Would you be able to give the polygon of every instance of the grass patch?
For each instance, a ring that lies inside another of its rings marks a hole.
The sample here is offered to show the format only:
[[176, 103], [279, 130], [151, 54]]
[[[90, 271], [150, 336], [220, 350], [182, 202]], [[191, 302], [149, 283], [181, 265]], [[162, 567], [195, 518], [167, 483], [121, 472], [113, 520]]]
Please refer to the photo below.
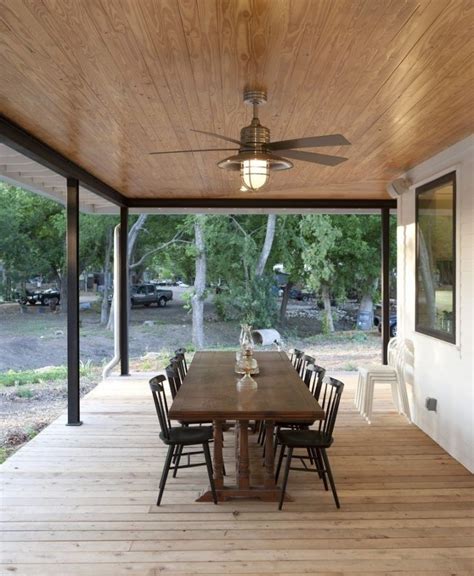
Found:
[[352, 371], [357, 371], [357, 369], [358, 369], [356, 365], [350, 362], [349, 362], [345, 364], [344, 363], [343, 370], [345, 371], [354, 372]]
[[49, 382], [60, 380], [67, 378], [67, 368], [64, 366], [58, 366], [56, 367], [49, 367], [45, 369], [18, 371], [10, 370], [4, 373], [0, 374], [0, 386], [12, 386], [17, 385], [21, 386], [27, 384], [35, 384], [48, 381]]
[[20, 398], [24, 398], [29, 399], [33, 397], [33, 393], [31, 389], [29, 388], [19, 388], [16, 392], [16, 396]]
[[[67, 366], [52, 366], [39, 369], [19, 371], [10, 370], [4, 373], [0, 373], [0, 387], [20, 386], [43, 383], [46, 382], [53, 382], [67, 379]], [[89, 361], [85, 363], [81, 362], [80, 371], [81, 376], [90, 376], [93, 372], [93, 364]]]
[[3, 447], [1, 447], [0, 450], [0, 464], [3, 464], [10, 454], [10, 452], [7, 448]]

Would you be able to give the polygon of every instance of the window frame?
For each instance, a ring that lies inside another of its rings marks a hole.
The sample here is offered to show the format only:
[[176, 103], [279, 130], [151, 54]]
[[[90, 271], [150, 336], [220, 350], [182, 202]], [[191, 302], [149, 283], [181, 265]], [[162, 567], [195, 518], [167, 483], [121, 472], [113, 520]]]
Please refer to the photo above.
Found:
[[[454, 170], [424, 184], [415, 189], [415, 280], [415, 331], [452, 344], [456, 344], [457, 318], [457, 250], [456, 236], [457, 234], [457, 196], [456, 192], [457, 184], [457, 172]], [[452, 184], [452, 249], [453, 281], [452, 296], [453, 302], [452, 331], [450, 332], [434, 329], [420, 323], [419, 318], [419, 283], [418, 279], [419, 267], [419, 210], [420, 196], [424, 193], [431, 191], [447, 183]]]

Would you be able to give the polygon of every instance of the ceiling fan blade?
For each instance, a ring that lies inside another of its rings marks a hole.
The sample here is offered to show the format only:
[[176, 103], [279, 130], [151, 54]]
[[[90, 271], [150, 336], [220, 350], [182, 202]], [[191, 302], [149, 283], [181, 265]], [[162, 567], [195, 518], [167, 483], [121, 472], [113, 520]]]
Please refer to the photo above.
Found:
[[152, 155], [173, 154], [184, 153], [207, 152], [216, 151], [238, 151], [238, 149], [234, 148], [222, 148], [220, 149], [214, 148], [212, 149], [193, 149], [185, 150], [163, 151], [159, 151], [151, 152], [148, 154]]
[[219, 134], [199, 130], [191, 129], [191, 131], [195, 132], [218, 138], [225, 141], [231, 142], [240, 146], [243, 144], [239, 141]]
[[310, 152], [295, 150], [281, 150], [281, 156], [286, 157], [297, 160], [319, 164], [330, 166], [335, 166], [349, 159], [344, 157], [334, 156]]
[[328, 135], [309, 137], [280, 141], [272, 142], [266, 146], [267, 149], [272, 150], [285, 150], [299, 148], [325, 146], [333, 146], [350, 145], [350, 143], [342, 134], [331, 134], [333, 135]]

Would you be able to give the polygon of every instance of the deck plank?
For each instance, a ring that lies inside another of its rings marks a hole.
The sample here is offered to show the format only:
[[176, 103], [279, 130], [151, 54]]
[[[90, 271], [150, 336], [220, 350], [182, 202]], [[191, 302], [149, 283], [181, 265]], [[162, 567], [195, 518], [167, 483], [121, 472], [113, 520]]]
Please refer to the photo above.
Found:
[[[204, 467], [181, 471], [177, 479], [170, 479], [160, 509], [154, 505], [165, 449], [158, 440], [158, 426], [147, 385], [147, 375], [111, 379], [101, 384], [82, 402], [83, 427], [67, 428], [63, 415], [2, 465], [2, 574], [62, 576], [158, 575], [188, 576], [202, 574], [246, 576], [313, 574], [323, 575], [363, 574], [367, 576], [417, 576], [466, 575], [474, 572], [474, 477], [415, 426], [394, 411], [388, 387], [377, 387], [372, 426], [367, 425], [353, 407], [354, 374], [342, 377], [346, 385], [333, 445], [329, 453], [343, 508], [336, 510], [330, 494], [324, 491], [314, 475], [292, 472], [288, 488], [294, 499], [279, 513], [275, 504], [246, 500], [214, 504], [193, 502], [208, 483]], [[262, 475], [259, 447], [253, 446], [251, 460], [255, 481]], [[232, 432], [225, 433], [225, 461], [232, 462], [234, 449]]]

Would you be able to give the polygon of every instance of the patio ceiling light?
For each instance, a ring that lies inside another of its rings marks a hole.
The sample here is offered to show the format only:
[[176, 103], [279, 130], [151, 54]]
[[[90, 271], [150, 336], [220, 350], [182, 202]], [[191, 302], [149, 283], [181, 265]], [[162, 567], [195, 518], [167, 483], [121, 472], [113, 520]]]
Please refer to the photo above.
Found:
[[270, 170], [285, 170], [293, 167], [293, 164], [288, 160], [266, 152], [250, 151], [245, 151], [230, 157], [218, 163], [219, 168], [235, 171], [240, 171], [242, 184], [241, 190], [251, 191], [255, 191], [261, 188], [268, 182]]

